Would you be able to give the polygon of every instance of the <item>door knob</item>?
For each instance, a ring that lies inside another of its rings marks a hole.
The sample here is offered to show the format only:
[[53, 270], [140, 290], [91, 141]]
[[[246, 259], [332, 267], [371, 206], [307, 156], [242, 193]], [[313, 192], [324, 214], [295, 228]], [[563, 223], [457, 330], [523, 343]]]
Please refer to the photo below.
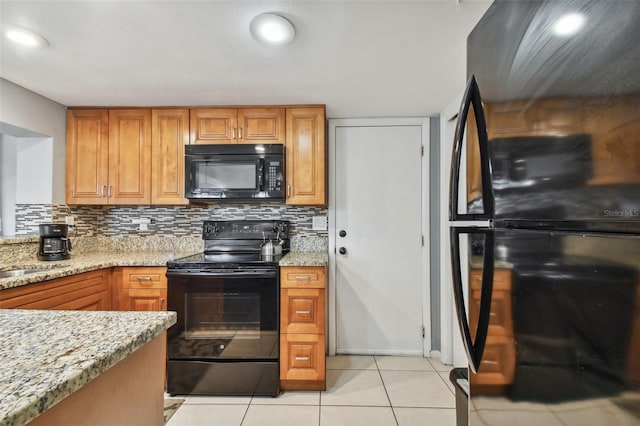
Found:
[[339, 249], [339, 253], [343, 255], [345, 255], [347, 253], [347, 249], [344, 247], [340, 247]]
[[345, 230], [340, 230], [339, 232], [339, 236], [341, 237], [345, 237], [347, 234]]

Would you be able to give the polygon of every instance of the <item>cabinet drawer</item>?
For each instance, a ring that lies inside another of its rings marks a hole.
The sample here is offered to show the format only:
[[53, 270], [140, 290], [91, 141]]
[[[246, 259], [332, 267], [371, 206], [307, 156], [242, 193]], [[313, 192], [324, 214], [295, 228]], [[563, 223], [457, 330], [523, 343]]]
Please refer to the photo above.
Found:
[[281, 267], [281, 288], [325, 288], [325, 267]]
[[281, 333], [299, 333], [324, 334], [325, 324], [325, 289], [300, 289], [291, 288], [282, 290], [281, 299]]
[[[493, 279], [493, 290], [510, 290], [511, 286], [511, 271], [508, 269], [495, 269]], [[470, 284], [472, 290], [480, 290], [482, 281], [482, 269], [472, 269], [470, 275]]]
[[[490, 311], [489, 328], [490, 326], [489, 335], [512, 335], [512, 312], [511, 293], [508, 291], [493, 291]], [[470, 326], [475, 330], [480, 307], [480, 303], [481, 291], [472, 291], [472, 308], [470, 318]]]
[[138, 267], [134, 268], [122, 268], [123, 278], [123, 287], [132, 289], [139, 288], [155, 288], [162, 289], [167, 287], [166, 282], [166, 268], [162, 267]]
[[42, 282], [26, 286], [22, 286], [0, 291], [0, 308], [39, 309], [89, 309], [94, 302], [86, 303], [87, 298], [99, 301], [99, 309], [111, 309], [111, 286], [108, 270], [98, 270]]
[[511, 338], [500, 336], [488, 337], [479, 369], [477, 374], [471, 375], [470, 380], [472, 384], [483, 385], [506, 385], [513, 382], [515, 370], [515, 351], [514, 344]]
[[325, 380], [325, 338], [324, 334], [320, 335], [296, 334], [282, 334], [280, 340], [281, 350], [280, 380], [305, 380], [312, 381]]

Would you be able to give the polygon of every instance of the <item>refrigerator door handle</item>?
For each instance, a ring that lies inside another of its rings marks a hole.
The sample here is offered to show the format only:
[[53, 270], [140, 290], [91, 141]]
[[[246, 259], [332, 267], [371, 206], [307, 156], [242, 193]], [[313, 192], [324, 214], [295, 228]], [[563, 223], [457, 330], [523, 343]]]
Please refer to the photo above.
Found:
[[[471, 75], [466, 87], [457, 120], [452, 158], [450, 177], [449, 212], [449, 219], [453, 221], [474, 220], [492, 220], [494, 215], [494, 198], [492, 186], [492, 171], [489, 157], [487, 128], [483, 106], [478, 84], [475, 76]], [[480, 155], [480, 160], [483, 212], [475, 214], [459, 213], [458, 206], [460, 168], [462, 159], [464, 136], [469, 109], [472, 104], [476, 123]]]
[[[478, 373], [487, 338], [490, 316], [493, 285], [494, 265], [494, 231], [490, 229], [466, 228], [452, 227], [450, 232], [451, 238], [451, 252], [453, 279], [453, 285], [456, 313], [470, 367], [473, 373]], [[459, 241], [459, 234], [481, 233], [485, 235], [483, 268], [480, 303], [478, 319], [474, 340], [471, 335], [470, 325], [467, 319], [462, 280]]]

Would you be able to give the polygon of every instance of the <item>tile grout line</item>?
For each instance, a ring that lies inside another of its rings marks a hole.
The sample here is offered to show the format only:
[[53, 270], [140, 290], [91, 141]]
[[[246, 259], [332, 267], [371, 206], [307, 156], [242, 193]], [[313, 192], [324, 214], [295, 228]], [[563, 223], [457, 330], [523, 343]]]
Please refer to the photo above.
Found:
[[250, 407], [253, 400], [253, 396], [252, 396], [248, 403], [244, 414], [239, 425], [240, 426], [242, 426], [243, 423], [246, 418], [246, 416], [248, 412]]
[[383, 388], [389, 402], [389, 405], [392, 411], [392, 414], [394, 418], [396, 425], [397, 426], [399, 426], [399, 424], [395, 411], [385, 384], [375, 355], [374, 354], [373, 358], [380, 378], [383, 385]]

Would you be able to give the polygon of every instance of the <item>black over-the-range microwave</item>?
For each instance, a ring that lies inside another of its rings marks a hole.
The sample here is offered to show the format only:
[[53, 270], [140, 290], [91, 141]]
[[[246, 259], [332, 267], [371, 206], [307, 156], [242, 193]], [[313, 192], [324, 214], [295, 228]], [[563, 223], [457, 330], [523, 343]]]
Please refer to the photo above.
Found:
[[284, 146], [280, 144], [226, 144], [222, 145], [208, 144], [206, 145], [187, 145], [185, 159], [185, 190], [186, 198], [195, 201], [210, 201], [233, 200], [243, 201], [254, 200], [284, 200]]

